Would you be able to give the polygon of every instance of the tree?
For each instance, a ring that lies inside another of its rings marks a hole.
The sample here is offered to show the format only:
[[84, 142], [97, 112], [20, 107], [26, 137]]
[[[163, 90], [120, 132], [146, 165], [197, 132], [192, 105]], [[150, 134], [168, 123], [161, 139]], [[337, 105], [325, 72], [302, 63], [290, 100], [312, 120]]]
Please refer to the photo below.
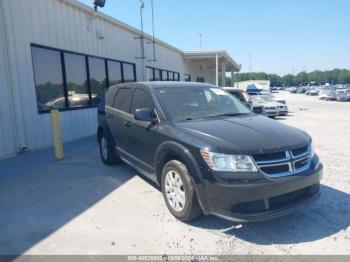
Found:
[[343, 84], [349, 84], [350, 82], [350, 71], [348, 70], [341, 70], [341, 71], [338, 76], [338, 83]]
[[235, 81], [258, 80], [271, 80], [271, 87], [278, 86], [286, 86], [307, 85], [313, 83], [317, 85], [322, 85], [326, 83], [335, 84], [350, 84], [350, 70], [342, 69], [333, 69], [335, 70], [322, 71], [316, 70], [309, 73], [303, 72], [298, 73], [296, 76], [289, 74], [282, 77], [276, 74], [267, 74], [263, 72], [241, 73], [235, 74]]
[[298, 73], [294, 78], [294, 83], [295, 81], [296, 85], [304, 85], [302, 86], [308, 85], [309, 81], [308, 82], [308, 77], [307, 73], [303, 71], [303, 72]]
[[283, 80], [279, 75], [275, 74], [271, 74], [268, 76], [270, 81], [270, 86], [273, 87], [278, 87], [283, 86]]
[[294, 81], [294, 76], [290, 74], [288, 74], [284, 76], [283, 79], [283, 86], [294, 86], [296, 85]]

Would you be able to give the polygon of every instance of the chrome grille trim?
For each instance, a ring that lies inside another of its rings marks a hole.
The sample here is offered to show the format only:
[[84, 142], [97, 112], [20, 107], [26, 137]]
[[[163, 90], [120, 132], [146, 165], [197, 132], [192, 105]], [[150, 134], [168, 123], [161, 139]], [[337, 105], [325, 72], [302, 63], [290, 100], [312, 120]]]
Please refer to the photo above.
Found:
[[291, 155], [289, 151], [284, 151], [285, 155], [285, 157], [280, 159], [278, 159], [267, 161], [256, 161], [257, 164], [261, 165], [265, 165], [265, 164], [269, 165], [277, 163], [282, 163], [287, 161], [291, 159]]
[[[280, 159], [276, 159], [269, 161], [255, 161], [253, 157], [253, 159], [259, 171], [263, 174], [268, 177], [280, 177], [292, 175], [302, 172], [303, 172], [310, 168], [312, 158], [311, 151], [311, 145], [309, 145], [306, 151], [302, 153], [297, 155], [293, 155], [292, 150], [283, 151], [285, 152], [285, 157]], [[287, 172], [281, 172], [277, 173], [269, 174], [263, 171], [262, 168], [267, 167], [282, 166], [284, 165], [288, 165], [289, 171]], [[303, 160], [307, 161], [307, 163], [303, 166], [299, 168], [296, 168], [296, 163]]]
[[311, 152], [311, 145], [309, 145], [308, 147], [307, 145], [307, 150], [303, 153], [295, 155], [294, 155], [292, 150], [290, 151], [293, 158], [298, 158], [308, 156]]

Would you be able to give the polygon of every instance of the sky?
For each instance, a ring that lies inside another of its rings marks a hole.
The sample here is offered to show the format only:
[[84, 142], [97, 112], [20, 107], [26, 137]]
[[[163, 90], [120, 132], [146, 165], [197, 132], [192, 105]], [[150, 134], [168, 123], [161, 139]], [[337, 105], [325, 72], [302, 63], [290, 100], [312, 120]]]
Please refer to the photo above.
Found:
[[[153, 0], [154, 5], [155, 31], [155, 37], [185, 51], [200, 50], [200, 33], [202, 37], [201, 50], [225, 49], [234, 59], [238, 64], [242, 64], [242, 72], [257, 72], [261, 71], [283, 75], [291, 73], [295, 74], [301, 71], [326, 70], [337, 68], [350, 69], [350, 0]], [[107, 0], [105, 8], [98, 10], [139, 29], [140, 25], [140, 14], [139, 10], [140, 0]], [[144, 13], [144, 31], [152, 34], [151, 11], [151, 0], [144, 0], [145, 4]], [[79, 0], [86, 4], [92, 6], [92, 0]]]

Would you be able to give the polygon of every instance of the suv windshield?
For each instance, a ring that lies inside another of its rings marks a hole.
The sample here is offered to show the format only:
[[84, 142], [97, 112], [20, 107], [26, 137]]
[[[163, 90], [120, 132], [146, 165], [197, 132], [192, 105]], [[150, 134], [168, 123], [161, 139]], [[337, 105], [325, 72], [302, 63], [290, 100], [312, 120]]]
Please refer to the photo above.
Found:
[[217, 88], [202, 86], [204, 87], [176, 87], [156, 88], [154, 91], [167, 117], [171, 121], [178, 121], [195, 120], [213, 118], [251, 114], [251, 111], [241, 102], [236, 98], [219, 88]]

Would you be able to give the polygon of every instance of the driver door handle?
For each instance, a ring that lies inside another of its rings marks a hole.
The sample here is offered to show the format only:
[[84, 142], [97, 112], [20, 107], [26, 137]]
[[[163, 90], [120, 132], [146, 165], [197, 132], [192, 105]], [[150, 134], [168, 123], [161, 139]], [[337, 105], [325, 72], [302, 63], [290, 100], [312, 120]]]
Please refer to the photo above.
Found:
[[125, 122], [124, 120], [124, 125], [128, 127], [132, 126], [131, 125], [131, 122], [126, 120]]

